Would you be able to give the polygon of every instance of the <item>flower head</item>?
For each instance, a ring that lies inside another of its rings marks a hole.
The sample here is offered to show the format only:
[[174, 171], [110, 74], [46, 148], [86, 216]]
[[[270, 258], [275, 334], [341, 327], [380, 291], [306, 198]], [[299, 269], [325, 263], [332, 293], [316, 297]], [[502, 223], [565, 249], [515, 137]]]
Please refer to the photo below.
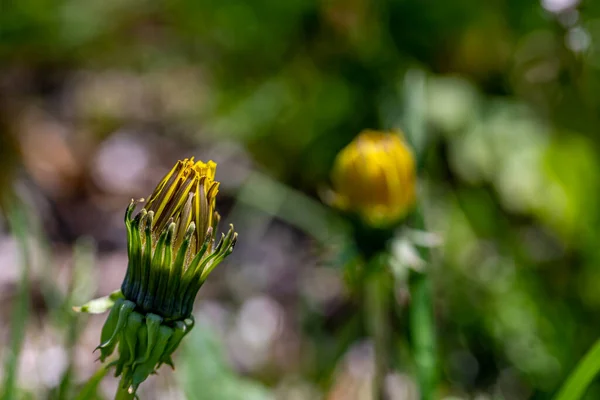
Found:
[[197, 293], [211, 271], [233, 250], [237, 237], [233, 227], [215, 243], [215, 234], [220, 217], [215, 210], [215, 200], [219, 184], [215, 179], [216, 164], [210, 160], [207, 164], [193, 159], [179, 161], [157, 186], [142, 209], [132, 218], [137, 202], [132, 201], [125, 213], [128, 249], [128, 268], [121, 287], [122, 296], [114, 304], [102, 330], [100, 349], [102, 361], [112, 354], [118, 344], [119, 358], [113, 363], [116, 367], [116, 375], [122, 375], [124, 384], [132, 391], [163, 363], [172, 364], [171, 355], [182, 339], [193, 327], [192, 307]]
[[207, 163], [186, 159], [178, 162], [156, 187], [144, 208], [131, 220], [131, 214], [135, 206], [134, 200], [128, 207], [125, 218], [128, 234], [129, 267], [121, 288], [125, 298], [134, 302], [145, 312], [152, 312], [168, 320], [182, 320], [190, 315], [196, 294], [208, 275], [233, 249], [237, 236], [232, 227], [215, 248], [215, 230], [220, 218], [215, 209], [215, 201], [219, 183], [214, 180], [216, 165], [212, 160]]
[[333, 188], [335, 192], [332, 204], [341, 210], [358, 214], [368, 225], [376, 227], [390, 226], [396, 223], [409, 212], [415, 201], [415, 165], [412, 153], [400, 135], [396, 132], [382, 132], [370, 130], [365, 130], [339, 153], [335, 161], [332, 177]]
[[205, 164], [201, 161], [194, 162], [193, 158], [177, 162], [175, 166], [156, 187], [144, 208], [150, 213], [153, 213], [154, 223], [152, 227], [152, 232], [155, 239], [170, 222], [176, 224], [176, 243], [180, 244], [189, 226], [193, 222], [196, 228], [192, 234], [192, 246], [199, 248], [203, 242], [208, 229], [211, 225], [215, 208], [216, 195], [218, 192], [219, 182], [215, 181], [216, 164], [212, 160]]

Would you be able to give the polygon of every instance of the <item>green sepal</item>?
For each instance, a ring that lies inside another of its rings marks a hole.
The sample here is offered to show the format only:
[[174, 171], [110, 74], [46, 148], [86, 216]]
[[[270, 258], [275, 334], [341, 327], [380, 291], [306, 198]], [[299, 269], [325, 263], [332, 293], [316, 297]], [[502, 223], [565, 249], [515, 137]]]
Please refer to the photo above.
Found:
[[204, 283], [210, 273], [224, 258], [231, 254], [235, 245], [237, 241], [237, 234], [234, 230], [233, 225], [230, 225], [230, 229], [225, 237], [214, 252], [218, 255], [217, 261], [213, 261], [210, 265], [206, 265], [201, 273], [201, 282]]
[[186, 290], [185, 283], [190, 282], [195, 274], [196, 276], [196, 271], [204, 256], [207, 250], [214, 238], [212, 228], [210, 228], [201, 247], [182, 276], [182, 289]]
[[193, 234], [195, 231], [195, 223], [191, 222], [186, 232], [183, 240], [179, 248], [174, 262], [170, 271], [169, 280], [167, 287], [165, 310], [168, 310], [168, 314], [173, 315], [177, 318], [181, 317], [177, 313], [178, 310], [175, 308], [177, 301], [175, 300], [179, 295], [180, 284], [187, 255]]
[[180, 318], [188, 317], [191, 313], [184, 311], [190, 308], [189, 307], [186, 301], [186, 294], [191, 282], [195, 276], [195, 271], [203, 261], [203, 258], [209, 246], [213, 239], [212, 228], [209, 228], [202, 246], [198, 252], [194, 257], [181, 278], [177, 294], [173, 307], [174, 315]]
[[170, 365], [174, 370], [174, 366], [171, 358], [171, 354], [175, 351], [187, 333], [192, 329], [187, 327], [189, 326], [183, 321], [177, 321], [174, 327], [174, 331], [160, 359], [160, 362], [157, 368], [163, 363]]
[[160, 276], [157, 272], [161, 269], [165, 250], [165, 243], [168, 232], [168, 230], [163, 230], [160, 236], [154, 252], [151, 265], [147, 291], [142, 304], [140, 304], [146, 312], [151, 312], [155, 299]]
[[[128, 264], [126, 274], [121, 286], [121, 289], [126, 298], [133, 299], [132, 295], [136, 278], [136, 269], [139, 268], [136, 261], [141, 252], [139, 236], [139, 223], [142, 216], [142, 211], [132, 220], [131, 215], [136, 205], [136, 202], [132, 200], [125, 213], [125, 222], [127, 230]], [[145, 211], [143, 209], [143, 215], [145, 215]]]
[[195, 282], [199, 280], [201, 276], [203, 276], [206, 268], [212, 260], [218, 256], [221, 250], [226, 239], [226, 236], [223, 234], [221, 234], [221, 238], [211, 254], [199, 263], [194, 272], [193, 278], [190, 282]]
[[144, 234], [145, 242], [145, 247], [142, 259], [143, 267], [142, 271], [140, 289], [135, 299], [136, 304], [140, 305], [144, 304], [146, 294], [148, 291], [149, 282], [152, 263], [152, 228], [154, 217], [154, 212], [150, 211], [147, 215]]
[[121, 340], [124, 341], [127, 347], [127, 355], [121, 353], [119, 362], [121, 363], [124, 377], [124, 385], [126, 388], [131, 380], [133, 363], [136, 357], [138, 346], [138, 334], [140, 330], [145, 330], [144, 324], [144, 318], [141, 314], [134, 312], [130, 314], [126, 327], [123, 332]]
[[122, 299], [118, 299], [115, 303], [107, 317], [105, 322], [100, 333], [100, 344], [107, 342], [114, 334], [116, 328], [119, 321], [119, 315], [121, 312], [121, 308], [126, 300]]
[[120, 332], [119, 335], [120, 337], [118, 342], [118, 346], [119, 358], [108, 365], [108, 367], [115, 366], [115, 372], [114, 376], [117, 377], [121, 375], [124, 369], [125, 365], [124, 360], [129, 358], [129, 350], [127, 345], [125, 341], [123, 332]]
[[[181, 315], [186, 316], [191, 314], [194, 302], [197, 294], [209, 273], [227, 256], [231, 253], [237, 239], [237, 235], [231, 227], [226, 236], [222, 235], [221, 239], [211, 255], [204, 259], [196, 266], [194, 266], [196, 270], [187, 286], [183, 296]], [[192, 264], [190, 268], [194, 265]]]
[[189, 274], [184, 275], [182, 290], [182, 295], [181, 314], [184, 316], [190, 315], [194, 300], [198, 291], [201, 286], [201, 277], [204, 270], [211, 261], [218, 256], [221, 247], [224, 241], [224, 234], [212, 254], [209, 255], [204, 259], [198, 255], [194, 259], [186, 272], [191, 271]]
[[144, 323], [139, 329], [137, 333], [137, 335], [136, 352], [135, 350], [136, 355], [140, 355], [145, 353], [148, 347], [148, 330]]
[[135, 340], [135, 350], [133, 355], [129, 358], [129, 362], [124, 368], [124, 375], [123, 380], [124, 388], [128, 389], [131, 385], [135, 368], [133, 360], [137, 358], [138, 355], [142, 354], [146, 351], [148, 343], [147, 336], [147, 328], [143, 322], [137, 331], [137, 334]]
[[134, 310], [136, 305], [132, 302], [128, 300], [124, 300], [122, 305], [118, 309], [118, 317], [117, 322], [113, 329], [110, 330], [111, 326], [107, 327], [107, 331], [105, 336], [108, 336], [108, 332], [112, 331], [109, 338], [101, 343], [96, 349], [100, 349], [101, 353], [100, 360], [103, 361], [114, 351], [114, 348], [119, 339], [119, 334], [124, 328], [127, 322], [129, 315]]
[[165, 325], [161, 325], [158, 332], [158, 337], [156, 343], [152, 348], [149, 356], [146, 361], [134, 367], [132, 385], [134, 393], [140, 384], [151, 374], [155, 371], [155, 367], [159, 362], [162, 355], [174, 331], [173, 329]]
[[175, 370], [175, 367], [174, 362], [172, 356], [172, 354], [171, 354], [167, 356], [163, 358], [163, 359], [161, 362], [171, 367], [171, 369]]
[[220, 214], [216, 211], [214, 211], [211, 225], [210, 230], [211, 231], [207, 230], [207, 235], [210, 235], [211, 232], [217, 232], [219, 224], [220, 224], [221, 218]]
[[[120, 314], [121, 307], [125, 300], [123, 299], [118, 299], [115, 303], [110, 312], [102, 328], [101, 333], [100, 343], [102, 344], [108, 342], [115, 333]], [[101, 348], [101, 353], [100, 360], [103, 361], [109, 356], [111, 355], [114, 350], [115, 344], [111, 346], [106, 346], [103, 348]], [[101, 347], [99, 346], [97, 349]]]
[[163, 321], [163, 318], [155, 314], [150, 313], [146, 315], [147, 341], [147, 345], [143, 356], [137, 358], [134, 363], [134, 367], [139, 364], [146, 362], [149, 358], [154, 347], [158, 339], [157, 339], [161, 325]]
[[143, 248], [140, 229], [147, 216], [146, 210], [142, 209], [135, 218], [132, 224], [132, 237], [133, 241], [132, 246], [132, 253], [129, 257], [129, 262], [132, 266], [132, 278], [129, 283], [130, 287], [130, 294], [125, 296], [129, 299], [136, 299], [141, 289], [141, 283], [143, 271], [142, 258], [142, 254]]
[[162, 315], [170, 315], [169, 310], [165, 310], [167, 288], [169, 281], [169, 277], [173, 255], [173, 240], [176, 224], [171, 222], [166, 229], [167, 235], [165, 240], [164, 253], [163, 259], [158, 270], [152, 272], [156, 275], [152, 278], [158, 279], [158, 284], [153, 304], [152, 310]]
[[[127, 234], [127, 239], [128, 259], [131, 255], [132, 237], [131, 215], [137, 203], [132, 199], [129, 205], [126, 210], [124, 220], [126, 226]], [[130, 271], [128, 269], [125, 276], [125, 280], [129, 280]]]
[[130, 314], [126, 327], [124, 331], [124, 337], [127, 344], [129, 348], [130, 353], [130, 357], [128, 360], [124, 360], [126, 364], [131, 365], [135, 361], [136, 351], [136, 344], [138, 340], [138, 332], [142, 326], [144, 321], [144, 317], [140, 314], [136, 312]]

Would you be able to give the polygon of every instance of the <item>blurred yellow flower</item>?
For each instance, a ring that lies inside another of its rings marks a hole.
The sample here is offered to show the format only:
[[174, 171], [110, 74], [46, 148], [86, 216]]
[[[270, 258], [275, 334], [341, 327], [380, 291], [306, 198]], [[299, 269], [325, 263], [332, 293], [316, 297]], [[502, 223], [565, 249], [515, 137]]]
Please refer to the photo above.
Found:
[[332, 200], [332, 205], [344, 211], [356, 213], [369, 225], [377, 227], [383, 227], [395, 224], [410, 211], [415, 202], [415, 162], [411, 151], [399, 132], [384, 132], [369, 130], [364, 130], [336, 156], [332, 177], [334, 196]]

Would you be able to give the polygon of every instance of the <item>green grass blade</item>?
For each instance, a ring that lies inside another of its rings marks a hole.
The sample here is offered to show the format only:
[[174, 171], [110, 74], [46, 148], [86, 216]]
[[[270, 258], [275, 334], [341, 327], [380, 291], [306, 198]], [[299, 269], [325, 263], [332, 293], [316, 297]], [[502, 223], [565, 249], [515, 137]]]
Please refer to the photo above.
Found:
[[75, 369], [75, 359], [76, 347], [82, 328], [82, 318], [72, 310], [74, 304], [78, 304], [91, 296], [95, 291], [97, 286], [93, 277], [94, 261], [94, 247], [92, 242], [87, 239], [80, 239], [76, 244], [74, 250], [74, 263], [69, 290], [64, 302], [61, 307], [60, 311], [63, 314], [60, 319], [63, 323], [62, 328], [65, 334], [64, 344], [67, 351], [68, 365], [62, 377], [59, 387], [57, 400], [66, 400], [72, 398], [71, 394], [73, 377]]
[[579, 362], [572, 373], [567, 379], [563, 385], [554, 400], [575, 400], [580, 399], [585, 392], [589, 385], [600, 370], [600, 338]]
[[4, 367], [5, 375], [3, 400], [12, 400], [16, 398], [16, 384], [19, 359], [25, 335], [25, 330], [29, 312], [29, 276], [31, 264], [29, 247], [27, 241], [27, 220], [25, 212], [21, 206], [16, 205], [8, 212], [8, 220], [10, 227], [18, 242], [21, 253], [21, 278], [16, 298], [14, 302], [11, 318], [10, 343], [6, 351]]
[[97, 395], [99, 385], [103, 378], [108, 374], [109, 368], [101, 367], [90, 378], [81, 389], [77, 396], [73, 400], [87, 400], [99, 398], [98, 393]]

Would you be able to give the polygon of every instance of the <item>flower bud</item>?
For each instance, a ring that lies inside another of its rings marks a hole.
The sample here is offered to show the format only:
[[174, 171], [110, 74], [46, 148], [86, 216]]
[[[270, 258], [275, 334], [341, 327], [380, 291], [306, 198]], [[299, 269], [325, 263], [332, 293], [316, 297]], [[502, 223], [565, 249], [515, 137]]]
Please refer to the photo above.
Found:
[[116, 300], [101, 332], [100, 357], [102, 362], [118, 348], [119, 358], [111, 364], [116, 367], [116, 376], [123, 375], [122, 383], [132, 392], [163, 363], [173, 366], [171, 356], [183, 338], [193, 327], [192, 307], [197, 293], [211, 271], [233, 250], [237, 237], [233, 227], [216, 243], [217, 226], [220, 218], [215, 209], [215, 200], [219, 183], [214, 180], [216, 167], [214, 162], [194, 162], [193, 158], [179, 161], [158, 185], [142, 209], [132, 218], [137, 202], [132, 201], [125, 213], [125, 224], [127, 229], [128, 261], [127, 271], [121, 287], [122, 296]]
[[400, 135], [396, 132], [383, 132], [366, 130], [361, 133], [337, 155], [334, 165], [332, 179], [334, 194], [332, 201], [332, 205], [343, 211], [356, 214], [368, 225], [375, 227], [387, 227], [396, 224], [408, 213], [415, 203], [415, 162], [411, 151]]

